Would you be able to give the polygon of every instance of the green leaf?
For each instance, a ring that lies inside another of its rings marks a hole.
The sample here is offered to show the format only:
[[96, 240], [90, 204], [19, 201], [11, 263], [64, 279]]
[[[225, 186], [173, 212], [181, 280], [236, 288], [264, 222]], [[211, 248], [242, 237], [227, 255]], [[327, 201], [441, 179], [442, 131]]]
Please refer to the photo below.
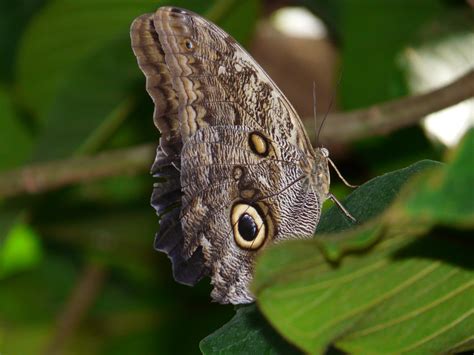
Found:
[[[445, 230], [432, 233], [390, 255], [389, 265], [379, 269], [380, 287], [375, 278], [369, 287], [377, 289], [375, 297], [361, 297], [369, 300], [372, 304], [368, 304], [370, 311], [365, 313], [336, 343], [338, 347], [349, 352], [381, 353], [379, 349], [387, 353], [436, 353], [447, 352], [470, 339], [474, 331], [474, 312], [472, 300], [474, 299], [474, 263], [470, 255], [466, 253], [462, 244], [452, 243], [456, 235]], [[356, 297], [364, 290], [364, 286], [360, 285], [360, 289], [350, 295]], [[353, 313], [360, 310], [354, 308]], [[365, 280], [358, 279], [363, 284]]]
[[2, 48], [2, 54], [0, 57], [0, 81], [5, 82], [10, 82], [13, 78], [13, 70], [15, 62], [18, 43], [25, 28], [29, 20], [36, 10], [43, 4], [45, 0], [24, 0], [20, 1], [0, 1], [0, 48]]
[[[351, 353], [432, 353], [447, 352], [453, 349], [466, 349], [474, 331], [474, 311], [471, 303], [474, 298], [474, 260], [465, 250], [473, 247], [469, 233], [450, 229], [432, 229], [436, 224], [472, 226], [472, 202], [468, 195], [472, 178], [472, 169], [466, 161], [472, 156], [472, 131], [453, 155], [451, 164], [443, 166], [429, 162], [420, 162], [408, 168], [379, 177], [358, 188], [344, 203], [362, 221], [370, 220], [364, 225], [348, 230], [347, 223], [328, 213], [324, 218], [328, 219], [318, 230], [334, 232], [329, 235], [319, 235], [313, 240], [283, 243], [266, 251], [258, 261], [253, 285], [259, 308], [279, 332], [306, 352], [320, 353], [330, 345]], [[456, 192], [446, 197], [447, 184], [457, 184]], [[439, 209], [440, 203], [447, 203], [440, 213], [433, 213], [426, 219], [427, 212]], [[430, 185], [432, 181], [442, 182]]]
[[[439, 162], [427, 160], [423, 160], [403, 169], [397, 170], [377, 177], [367, 182], [358, 188], [345, 199], [344, 204], [345, 208], [357, 219], [357, 224], [359, 225], [376, 217], [382, 213], [394, 200], [397, 196], [402, 186], [406, 183], [408, 179], [424, 170], [440, 166]], [[338, 232], [355, 226], [341, 211], [337, 206], [333, 206], [327, 213], [323, 214], [317, 228], [317, 233], [329, 233]]]
[[84, 61], [84, 65], [70, 73], [68, 82], [57, 95], [52, 104], [51, 108], [46, 115], [47, 119], [43, 129], [39, 136], [35, 156], [35, 160], [44, 160], [64, 158], [73, 153], [89, 152], [97, 150], [103, 142], [120, 124], [126, 117], [130, 110], [132, 103], [130, 96], [131, 85], [139, 74], [136, 67], [136, 61], [130, 48], [129, 39], [109, 43]]
[[18, 221], [9, 231], [3, 243], [0, 244], [0, 279], [17, 271], [31, 268], [39, 263], [42, 257], [42, 250], [39, 242], [39, 238], [32, 228], [21, 221]]
[[[432, 235], [411, 246], [412, 236], [388, 239], [377, 245], [369, 255], [345, 257], [339, 267], [331, 266], [319, 252], [315, 242], [311, 241], [289, 243], [269, 250], [258, 264], [254, 288], [260, 308], [270, 321], [284, 336], [307, 352], [320, 353], [334, 341], [337, 347], [350, 352], [371, 353], [411, 351], [425, 353], [442, 352], [467, 339], [473, 332], [472, 300], [474, 296], [473, 266], [462, 246], [451, 243], [447, 235], [443, 239]], [[440, 261], [439, 257], [447, 253], [463, 267]]]
[[23, 37], [18, 60], [18, 76], [21, 91], [27, 103], [35, 112], [39, 112], [40, 116], [46, 112], [52, 103], [60, 88], [69, 81], [69, 74], [111, 41], [127, 37], [130, 25], [133, 19], [143, 13], [152, 11], [160, 4], [155, 0], [144, 0], [129, 2], [114, 0], [110, 1], [102, 0], [56, 0], [51, 2], [34, 18]]
[[362, 0], [355, 1], [347, 0], [341, 2], [340, 13], [340, 30], [343, 43], [342, 50], [342, 58], [344, 65], [344, 75], [341, 84], [341, 95], [344, 108], [349, 109], [366, 106], [400, 96], [406, 92], [402, 84], [403, 80], [395, 59], [399, 52], [412, 41], [423, 28], [434, 19], [441, 23], [450, 7], [444, 1], [422, 0], [417, 1], [405, 0], [392, 1]]
[[[379, 240], [385, 229], [384, 224], [377, 218], [383, 214], [399, 195], [400, 191], [410, 178], [421, 172], [430, 170], [440, 166], [439, 162], [424, 160], [403, 169], [397, 170], [377, 177], [367, 182], [358, 188], [345, 199], [343, 204], [357, 220], [355, 224], [351, 221], [335, 205], [323, 214], [317, 228], [316, 235], [321, 236], [317, 239], [320, 244], [322, 251], [330, 261], [335, 262], [344, 254], [351, 251], [365, 250]], [[349, 231], [343, 238], [336, 232]]]
[[31, 138], [16, 113], [10, 97], [6, 92], [0, 88], [0, 170], [8, 169], [18, 166], [27, 158], [31, 150], [32, 146]]
[[259, 312], [254, 304], [247, 306], [238, 306], [235, 316], [221, 328], [202, 340], [200, 344], [202, 354], [296, 354], [300, 353], [298, 350], [287, 343], [269, 326], [267, 322]]
[[474, 129], [471, 129], [465, 136], [457, 150], [451, 153], [449, 158], [450, 164], [440, 170], [438, 174], [429, 174], [419, 178], [410, 186], [405, 203], [405, 211], [413, 218], [430, 221], [434, 223], [446, 225], [452, 225], [465, 228], [474, 227], [474, 200], [472, 192], [472, 184], [474, 180], [474, 169], [473, 165], [474, 147]]

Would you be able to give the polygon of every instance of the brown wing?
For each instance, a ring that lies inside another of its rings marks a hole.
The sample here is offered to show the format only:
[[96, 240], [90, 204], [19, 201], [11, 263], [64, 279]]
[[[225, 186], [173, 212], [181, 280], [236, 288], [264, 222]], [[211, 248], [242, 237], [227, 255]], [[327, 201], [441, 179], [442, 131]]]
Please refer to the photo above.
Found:
[[[147, 77], [147, 87], [157, 106], [155, 113], [155, 122], [162, 133], [169, 133], [162, 145], [163, 151], [179, 146], [180, 156], [180, 178], [183, 204], [179, 223], [176, 214], [163, 221], [156, 245], [172, 257], [173, 264], [205, 259], [205, 267], [196, 268], [193, 280], [197, 280], [209, 271], [214, 285], [213, 298], [222, 303], [244, 303], [252, 301], [249, 285], [257, 249], [252, 242], [237, 239], [233, 213], [246, 214], [248, 207], [260, 224], [257, 231], [262, 227], [270, 235], [263, 242], [311, 235], [319, 218], [321, 201], [308, 188], [304, 166], [314, 154], [301, 122], [292, 106], [262, 69], [238, 43], [218, 27], [190, 11], [163, 6], [154, 14], [136, 19], [147, 23], [132, 26], [132, 42], [141, 67]], [[157, 210], [162, 212], [170, 199], [158, 187], [154, 199]], [[166, 160], [158, 152], [156, 165], [162, 170]], [[175, 176], [173, 186], [177, 188]], [[151, 28], [152, 21], [156, 35]]]
[[178, 97], [172, 85], [171, 74], [165, 61], [164, 53], [154, 26], [153, 14], [146, 14], [136, 18], [131, 27], [131, 35], [132, 47], [140, 68], [146, 76], [146, 88], [155, 105], [154, 118], [154, 123], [161, 133], [160, 143], [151, 171], [154, 176], [161, 178], [166, 181], [154, 185], [151, 203], [160, 217], [160, 229], [155, 238], [155, 249], [166, 252], [172, 261], [174, 278], [179, 282], [192, 286], [208, 273], [201, 250], [197, 249], [193, 256], [187, 259], [183, 257], [184, 238], [179, 217], [182, 192], [178, 168], [180, 164], [180, 156], [182, 145], [178, 115]]
[[311, 144], [294, 109], [278, 88], [250, 55], [231, 37], [217, 26], [190, 11], [168, 7], [162, 7], [154, 14], [154, 22], [165, 56], [179, 100], [179, 114], [181, 125], [181, 135], [184, 142], [200, 128], [217, 125], [239, 125], [267, 132], [270, 137], [283, 139], [293, 144], [301, 150], [312, 154]]
[[182, 143], [179, 129], [178, 108], [178, 96], [172, 85], [171, 73], [165, 61], [165, 55], [154, 27], [154, 18], [153, 14], [146, 14], [136, 18], [131, 27], [131, 39], [133, 52], [137, 58], [138, 64], [145, 75], [146, 79], [146, 88], [155, 105], [154, 118], [154, 123], [161, 133], [160, 145], [167, 156], [175, 156], [178, 160], [181, 151]]

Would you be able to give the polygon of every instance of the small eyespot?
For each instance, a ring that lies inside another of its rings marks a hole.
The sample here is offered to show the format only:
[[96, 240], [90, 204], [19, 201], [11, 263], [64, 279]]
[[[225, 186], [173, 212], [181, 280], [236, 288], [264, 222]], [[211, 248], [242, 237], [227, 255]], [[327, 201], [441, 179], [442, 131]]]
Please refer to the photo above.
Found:
[[191, 40], [187, 39], [186, 41], [185, 39], [185, 44], [186, 48], [190, 50], [193, 49], [193, 44]]
[[243, 249], [256, 250], [262, 246], [266, 238], [267, 227], [262, 218], [259, 211], [254, 207], [244, 203], [234, 205], [231, 212], [231, 221], [233, 228], [234, 240], [239, 247]]
[[252, 132], [249, 136], [249, 143], [250, 147], [254, 153], [263, 157], [267, 156], [269, 153], [269, 144], [266, 137], [262, 134], [258, 132]]
[[243, 169], [239, 166], [235, 166], [232, 172], [233, 178], [237, 181], [242, 177], [244, 173]]

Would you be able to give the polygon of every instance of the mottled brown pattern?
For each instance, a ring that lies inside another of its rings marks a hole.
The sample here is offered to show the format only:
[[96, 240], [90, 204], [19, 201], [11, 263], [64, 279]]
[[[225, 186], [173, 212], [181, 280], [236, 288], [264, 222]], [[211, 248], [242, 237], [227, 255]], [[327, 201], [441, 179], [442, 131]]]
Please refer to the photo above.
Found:
[[[319, 220], [321, 204], [328, 197], [329, 177], [326, 157], [320, 149], [312, 149], [301, 122], [291, 105], [263, 70], [238, 43], [218, 27], [190, 11], [162, 6], [154, 15], [144, 15], [135, 20], [131, 30], [132, 46], [141, 68], [147, 78], [147, 89], [155, 103], [155, 122], [162, 134], [161, 144], [152, 172], [167, 179], [166, 183], [156, 183], [152, 203], [159, 214], [171, 210], [162, 217], [155, 246], [169, 255], [172, 260], [175, 278], [180, 282], [193, 284], [208, 273], [214, 286], [212, 298], [221, 303], [247, 303], [253, 300], [249, 287], [256, 255], [268, 244], [286, 239], [311, 237]], [[267, 237], [262, 246], [242, 248], [236, 242], [231, 213], [236, 204], [252, 206], [263, 222]], [[181, 203], [179, 216], [175, 207]]]

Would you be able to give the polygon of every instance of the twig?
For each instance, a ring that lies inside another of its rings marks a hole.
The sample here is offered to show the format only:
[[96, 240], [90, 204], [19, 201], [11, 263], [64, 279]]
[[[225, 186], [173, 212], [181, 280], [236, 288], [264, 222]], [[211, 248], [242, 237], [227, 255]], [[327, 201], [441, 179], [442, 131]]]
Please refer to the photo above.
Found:
[[57, 326], [52, 338], [44, 351], [44, 355], [53, 355], [62, 354], [67, 341], [74, 333], [83, 318], [93, 304], [101, 289], [105, 276], [105, 271], [104, 266], [91, 262], [84, 268], [82, 274], [71, 293], [71, 294], [57, 320]]
[[85, 156], [27, 166], [0, 174], [0, 197], [10, 197], [22, 194], [31, 194], [40, 193], [69, 185], [100, 179], [106, 177], [128, 174], [136, 174], [148, 170], [152, 163], [155, 149], [154, 145], [150, 144], [101, 153], [90, 157]]
[[[425, 116], [429, 114], [451, 106], [470, 98], [474, 97], [474, 70], [472, 70], [451, 83], [445, 86], [425, 94], [417, 95], [403, 98], [372, 106], [368, 108], [344, 113], [338, 113], [330, 114], [322, 131], [321, 135], [326, 142], [348, 142], [367, 137], [389, 133], [416, 123]], [[312, 130], [308, 130], [308, 133], [313, 133]]]
[[[400, 99], [374, 106], [367, 109], [348, 112], [331, 114], [321, 134], [326, 142], [348, 142], [365, 137], [389, 133], [406, 126], [413, 125], [426, 115], [461, 102], [474, 96], [474, 70], [469, 72], [446, 86], [428, 93]], [[156, 144], [152, 144], [103, 153], [89, 157], [72, 158], [66, 160], [28, 166], [0, 174], [0, 197], [10, 197], [27, 193], [40, 193], [65, 186], [112, 176], [141, 173], [148, 170], [152, 161]]]

